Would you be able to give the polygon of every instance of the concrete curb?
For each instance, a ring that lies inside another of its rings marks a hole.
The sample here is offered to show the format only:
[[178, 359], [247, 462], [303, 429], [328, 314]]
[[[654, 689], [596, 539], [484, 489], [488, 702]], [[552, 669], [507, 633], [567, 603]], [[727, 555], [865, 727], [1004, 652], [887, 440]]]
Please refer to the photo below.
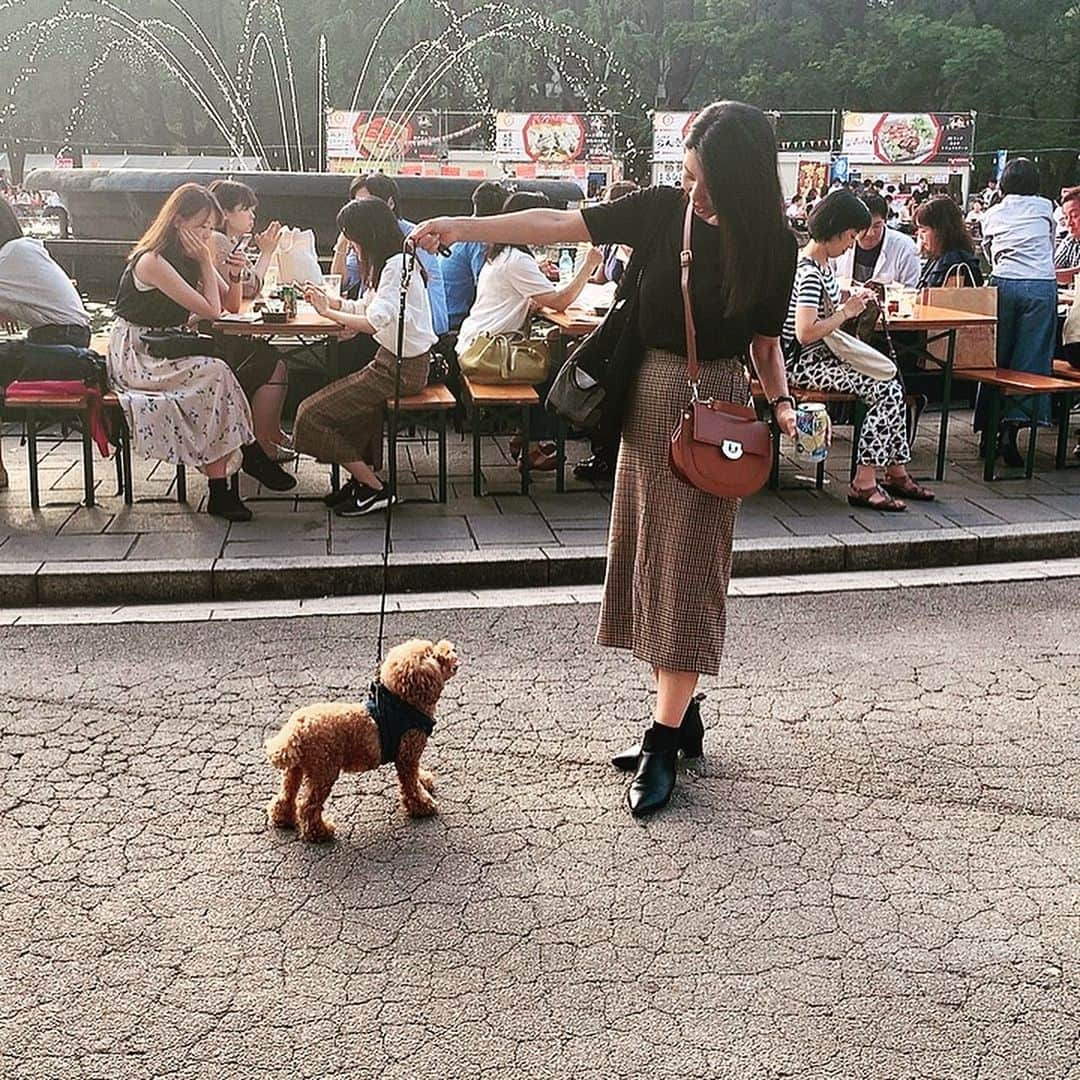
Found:
[[[265, 600], [378, 593], [383, 580], [380, 555], [303, 557], [297, 558], [53, 562], [0, 564], [0, 607]], [[735, 540], [733, 575], [741, 578], [852, 571], [906, 569], [1080, 557], [1080, 520], [1047, 523], [985, 526], [934, 530]], [[557, 548], [510, 547], [468, 552], [403, 553], [391, 557], [386, 576], [391, 593], [475, 590], [600, 584], [603, 580], [606, 560], [604, 547]]]

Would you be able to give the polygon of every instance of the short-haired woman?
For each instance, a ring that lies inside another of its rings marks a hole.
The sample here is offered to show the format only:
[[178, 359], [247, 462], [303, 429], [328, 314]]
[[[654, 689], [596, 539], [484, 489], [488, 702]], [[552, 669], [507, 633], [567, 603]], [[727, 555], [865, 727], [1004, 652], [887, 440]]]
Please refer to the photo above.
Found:
[[[823, 198], [807, 221], [811, 239], [800, 255], [783, 336], [789, 384], [795, 388], [857, 395], [867, 409], [859, 439], [856, 471], [847, 497], [850, 505], [889, 512], [906, 511], [904, 499], [933, 500], [934, 493], [916, 482], [905, 467], [911, 456], [906, 430], [905, 394], [898, 376], [884, 381], [858, 371], [831, 351], [824, 339], [848, 320], [862, 314], [868, 299], [859, 291], [844, 298], [829, 263], [851, 249], [858, 235], [871, 224], [871, 214], [863, 202], [851, 192], [839, 189]], [[878, 470], [885, 470], [879, 483]]]
[[918, 288], [950, 286], [983, 286], [983, 276], [973, 242], [961, 210], [950, 196], [935, 196], [920, 206], [914, 215], [920, 252], [925, 259], [918, 283]]
[[[220, 205], [222, 216], [221, 227], [211, 238], [216, 267], [224, 279], [228, 276], [227, 259], [234, 251], [244, 255], [244, 265], [240, 270], [242, 299], [249, 300], [258, 296], [281, 232], [281, 224], [274, 220], [260, 234], [253, 233], [258, 200], [254, 191], [244, 183], [228, 180], [215, 180], [208, 186]], [[229, 339], [230, 353], [226, 356], [251, 404], [256, 439], [263, 450], [273, 461], [290, 460], [293, 455], [288, 446], [291, 440], [281, 429], [281, 416], [287, 392], [287, 369], [276, 350], [265, 341], [237, 336]], [[253, 238], [259, 253], [254, 265], [248, 264], [247, 247]]]
[[233, 521], [249, 521], [252, 512], [229, 489], [226, 479], [240, 467], [271, 487], [281, 469], [269, 460], [254, 441], [248, 399], [226, 362], [210, 356], [188, 356], [174, 359], [153, 357], [141, 337], [148, 328], [181, 328], [192, 318], [217, 319], [224, 310], [226, 298], [238, 302], [242, 259], [238, 254], [227, 260], [228, 284], [217, 272], [210, 243], [221, 213], [215, 198], [205, 187], [187, 182], [172, 193], [133, 250], [121, 278], [114, 307], [117, 318], [110, 340], [107, 361], [109, 376], [124, 410], [135, 451], [145, 457], [197, 467], [209, 477], [208, 513]]
[[[984, 246], [992, 267], [990, 283], [998, 288], [997, 367], [1050, 376], [1056, 332], [1057, 290], [1053, 244], [1056, 226], [1052, 201], [1039, 195], [1039, 168], [1028, 158], [1015, 158], [1007, 164], [1000, 181], [1001, 201], [984, 215], [982, 226]], [[1024, 465], [1017, 443], [1018, 429], [1033, 422], [1045, 427], [1050, 422], [1049, 397], [1045, 395], [1026, 397], [1009, 396], [1005, 401], [1000, 446], [1003, 460], [1013, 468]], [[975, 430], [984, 431], [987, 418], [986, 397], [980, 393], [976, 405]]]
[[[351, 476], [343, 488], [324, 499], [339, 517], [359, 516], [386, 508], [395, 496], [377, 475], [382, 466], [385, 403], [395, 392], [401, 287], [406, 271], [402, 236], [395, 213], [384, 201], [369, 195], [346, 204], [339, 212], [336, 224], [357, 256], [365, 294], [356, 301], [327, 296], [320, 288], [308, 287], [307, 297], [319, 313], [348, 328], [371, 336], [378, 346], [374, 359], [359, 371], [338, 380], [300, 402], [294, 426], [295, 448], [322, 461], [340, 464]], [[419, 392], [426, 384], [430, 362], [430, 350], [437, 340], [432, 325], [431, 308], [421, 266], [417, 261], [407, 287], [399, 394], [406, 396]]]
[[[90, 341], [89, 316], [73, 283], [61, 267], [55, 262], [39, 239], [24, 236], [21, 225], [7, 200], [0, 197], [0, 316], [29, 328], [26, 339], [36, 344], [87, 347]], [[8, 479], [0, 451], [0, 489], [8, 487]], [[0, 371], [0, 386], [17, 374]]]
[[644, 350], [639, 370], [630, 383], [614, 490], [607, 573], [598, 636], [600, 645], [627, 649], [650, 666], [658, 683], [653, 722], [640, 745], [615, 758], [619, 767], [635, 770], [626, 801], [636, 817], [652, 813], [667, 804], [675, 787], [678, 756], [701, 753], [703, 726], [694, 692], [700, 675], [718, 673], [725, 634], [725, 604], [738, 499], [716, 498], [675, 478], [668, 461], [671, 430], [687, 400], [687, 350], [680, 279], [680, 256], [686, 207], [692, 206], [692, 306], [702, 370], [700, 396], [745, 405], [750, 397], [745, 358], [751, 354], [782, 430], [794, 434], [794, 409], [788, 391], [778, 342], [794, 271], [796, 244], [785, 221], [773, 128], [759, 109], [736, 102], [718, 102], [698, 114], [686, 140], [682, 191], [658, 186], [582, 210], [539, 209], [487, 219], [442, 218], [422, 224], [413, 235], [428, 247], [464, 239], [516, 244], [619, 243], [645, 252], [636, 330]]

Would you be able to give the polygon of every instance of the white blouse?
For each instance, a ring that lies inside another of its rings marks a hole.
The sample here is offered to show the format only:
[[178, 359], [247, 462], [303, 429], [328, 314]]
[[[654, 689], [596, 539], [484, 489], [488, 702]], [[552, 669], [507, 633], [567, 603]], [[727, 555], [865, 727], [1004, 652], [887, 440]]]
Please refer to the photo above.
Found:
[[[341, 311], [365, 316], [375, 329], [374, 338], [376, 342], [396, 355], [402, 281], [405, 265], [403, 254], [395, 254], [386, 260], [376, 289], [368, 291], [357, 301], [342, 300]], [[433, 328], [431, 306], [419, 263], [414, 268], [407, 288], [402, 355], [406, 358], [422, 355], [438, 341]]]

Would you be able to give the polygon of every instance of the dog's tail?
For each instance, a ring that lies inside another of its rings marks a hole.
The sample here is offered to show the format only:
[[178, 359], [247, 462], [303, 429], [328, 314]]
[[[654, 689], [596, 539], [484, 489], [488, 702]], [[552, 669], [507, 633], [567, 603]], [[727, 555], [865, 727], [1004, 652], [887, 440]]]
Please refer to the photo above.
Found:
[[299, 763], [299, 752], [294, 738], [295, 732], [292, 724], [288, 724], [265, 742], [265, 750], [270, 763], [277, 768], [283, 770]]

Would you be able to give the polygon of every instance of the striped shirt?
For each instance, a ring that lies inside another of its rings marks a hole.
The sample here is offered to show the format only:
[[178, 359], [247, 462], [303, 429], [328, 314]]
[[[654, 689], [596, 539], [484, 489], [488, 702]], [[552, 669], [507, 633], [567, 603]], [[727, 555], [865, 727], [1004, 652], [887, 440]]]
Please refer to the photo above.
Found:
[[781, 343], [786, 356], [790, 352], [796, 341], [796, 309], [801, 306], [814, 307], [819, 319], [828, 317], [841, 306], [840, 289], [830, 265], [821, 266], [809, 257], [802, 257], [797, 265], [788, 313], [781, 335]]
[[1059, 243], [1054, 254], [1054, 264], [1056, 269], [1072, 269], [1080, 267], [1080, 239], [1067, 234]]

